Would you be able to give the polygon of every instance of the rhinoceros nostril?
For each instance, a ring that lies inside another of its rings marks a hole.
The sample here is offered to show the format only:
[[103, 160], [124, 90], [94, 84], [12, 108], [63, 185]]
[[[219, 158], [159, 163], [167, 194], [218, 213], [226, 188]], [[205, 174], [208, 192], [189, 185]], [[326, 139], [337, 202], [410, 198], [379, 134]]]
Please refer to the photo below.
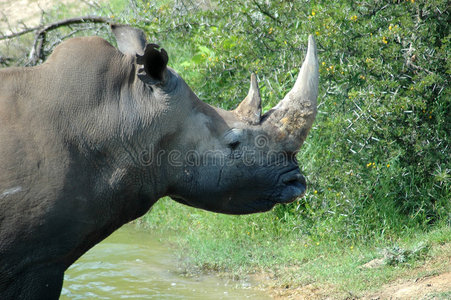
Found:
[[286, 184], [292, 184], [298, 182], [304, 185], [306, 185], [306, 183], [305, 179], [301, 174], [297, 173], [293, 174], [290, 174], [286, 176], [282, 179], [282, 182]]

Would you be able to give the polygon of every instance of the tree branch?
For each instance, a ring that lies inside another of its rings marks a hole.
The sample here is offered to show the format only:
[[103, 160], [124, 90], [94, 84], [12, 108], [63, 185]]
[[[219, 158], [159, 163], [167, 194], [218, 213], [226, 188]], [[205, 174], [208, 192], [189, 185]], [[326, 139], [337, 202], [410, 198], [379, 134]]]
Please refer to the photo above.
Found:
[[274, 16], [267, 10], [262, 7], [256, 0], [251, 1], [255, 4], [260, 12], [270, 18], [277, 23], [281, 24], [280, 23], [280, 20], [279, 20]]
[[20, 32], [14, 33], [7, 35], [1, 35], [0, 40], [11, 39], [31, 32], [35, 32], [35, 36], [32, 48], [30, 51], [29, 57], [30, 61], [29, 64], [34, 65], [42, 58], [42, 49], [45, 42], [45, 38], [47, 33], [60, 27], [76, 24], [89, 23], [111, 23], [111, 20], [106, 18], [95, 16], [86, 16], [80, 17], [70, 18], [53, 22], [49, 24], [42, 24], [38, 26], [32, 28], [28, 28]]
[[32, 28], [28, 28], [22, 31], [17, 33], [13, 33], [8, 35], [0, 35], [0, 40], [2, 40], [11, 39], [28, 33], [31, 32], [35, 31], [41, 27], [34, 27]]
[[64, 26], [75, 24], [88, 23], [110, 23], [111, 20], [102, 17], [92, 16], [87, 16], [83, 17], [79, 17], [66, 19], [58, 21], [48, 24], [25, 29], [25, 30], [7, 35], [0, 35], [0, 40], [10, 39], [35, 31], [40, 34], [53, 30], [59, 27]]

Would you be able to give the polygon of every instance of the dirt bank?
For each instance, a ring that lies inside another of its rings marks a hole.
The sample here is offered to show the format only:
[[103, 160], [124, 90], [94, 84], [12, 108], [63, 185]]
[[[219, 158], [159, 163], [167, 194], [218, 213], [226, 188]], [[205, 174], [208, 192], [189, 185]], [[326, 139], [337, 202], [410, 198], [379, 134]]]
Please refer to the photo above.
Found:
[[[438, 246], [426, 260], [422, 261], [421, 266], [414, 268], [410, 268], [406, 266], [398, 266], [404, 270], [398, 278], [373, 290], [363, 291], [349, 291], [340, 286], [329, 283], [310, 282], [304, 285], [288, 285], [280, 282], [279, 278], [273, 274], [267, 273], [258, 273], [251, 276], [253, 282], [260, 283], [260, 289], [263, 289], [275, 299], [290, 299], [309, 300], [338, 299], [389, 300], [399, 299], [406, 300], [417, 299], [428, 300], [435, 299], [440, 300], [451, 299], [451, 242]], [[377, 268], [383, 268], [387, 266], [379, 265], [371, 266]], [[286, 271], [289, 272], [296, 271], [292, 269]]]

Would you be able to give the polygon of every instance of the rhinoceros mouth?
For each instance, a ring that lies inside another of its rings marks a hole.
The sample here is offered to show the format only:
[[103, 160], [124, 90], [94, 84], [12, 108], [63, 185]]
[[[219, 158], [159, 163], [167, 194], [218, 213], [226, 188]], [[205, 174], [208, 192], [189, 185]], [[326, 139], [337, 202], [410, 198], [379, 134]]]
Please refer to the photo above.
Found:
[[306, 189], [306, 181], [304, 177], [300, 173], [298, 167], [295, 167], [281, 175], [279, 184], [279, 188], [274, 197], [274, 201], [277, 203], [290, 203], [294, 201], [298, 198], [304, 196]]
[[306, 191], [305, 185], [299, 182], [294, 182], [296, 183], [292, 183], [286, 187], [278, 198], [276, 198], [276, 202], [285, 204], [290, 203], [294, 201], [298, 198], [303, 196], [305, 193], [305, 189]]
[[275, 190], [269, 197], [261, 198], [255, 201], [248, 205], [247, 209], [253, 212], [263, 212], [271, 210], [276, 204], [288, 204], [293, 202], [297, 199], [305, 194], [306, 188], [306, 183], [305, 179], [299, 172], [298, 168], [296, 168], [283, 174], [280, 179], [281, 182]]
[[306, 183], [305, 179], [300, 173], [298, 167], [291, 166], [282, 171], [275, 181], [272, 187], [268, 186], [266, 191], [258, 192], [258, 189], [248, 189], [246, 193], [227, 193], [228, 196], [213, 194], [207, 192], [203, 193], [197, 193], [189, 197], [173, 194], [169, 195], [172, 199], [182, 204], [217, 212], [229, 214], [245, 214], [269, 211], [277, 204], [288, 204], [303, 196], [306, 190]]
[[174, 196], [170, 196], [170, 198], [177, 202], [178, 202], [185, 205], [191, 206], [189, 202], [188, 202], [184, 199], [181, 197]]

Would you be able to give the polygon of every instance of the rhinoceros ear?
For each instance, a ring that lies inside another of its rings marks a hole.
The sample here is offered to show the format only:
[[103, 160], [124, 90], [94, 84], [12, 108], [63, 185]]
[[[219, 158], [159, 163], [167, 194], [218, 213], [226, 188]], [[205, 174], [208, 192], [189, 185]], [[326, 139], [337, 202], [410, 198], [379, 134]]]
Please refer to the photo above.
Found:
[[164, 83], [166, 78], [167, 70], [168, 56], [166, 51], [157, 44], [148, 44], [146, 47], [143, 55], [136, 54], [137, 59], [136, 62], [144, 67], [138, 70], [138, 77], [143, 81], [148, 84], [153, 84]]
[[129, 25], [112, 24], [111, 29], [116, 38], [117, 43], [118, 45], [118, 49], [124, 54], [128, 55], [143, 54], [145, 49], [146, 41], [146, 37], [143, 31], [139, 29], [128, 26]]

